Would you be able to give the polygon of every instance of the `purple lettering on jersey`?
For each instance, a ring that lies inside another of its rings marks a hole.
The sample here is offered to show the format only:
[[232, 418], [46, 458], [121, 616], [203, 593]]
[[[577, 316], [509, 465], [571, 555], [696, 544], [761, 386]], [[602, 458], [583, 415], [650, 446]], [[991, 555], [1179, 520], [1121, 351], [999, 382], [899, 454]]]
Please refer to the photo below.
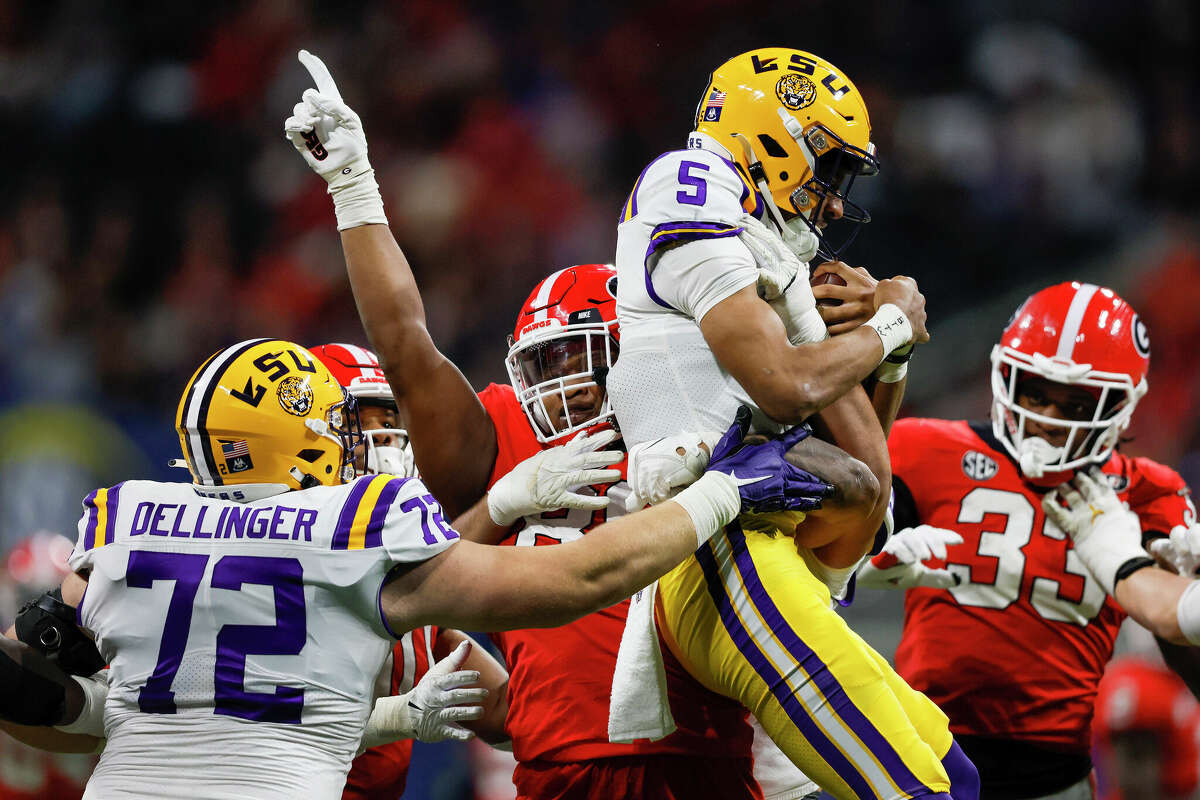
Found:
[[304, 534], [304, 541], [308, 542], [312, 542], [312, 528], [316, 521], [318, 513], [315, 509], [299, 509], [291, 537], [293, 541], [298, 540], [302, 530]]
[[236, 506], [228, 508], [228, 518], [225, 525], [222, 529], [221, 538], [228, 538], [235, 537], [239, 539], [243, 538], [245, 533], [246, 522], [251, 513], [251, 509], [243, 507]]
[[145, 713], [168, 714], [176, 713], [172, 684], [181, 664], [189, 634], [194, 600], [208, 561], [208, 555], [133, 550], [129, 555], [126, 573], [126, 585], [131, 588], [151, 588], [156, 580], [171, 580], [174, 584], [166, 616], [156, 667], [139, 694], [139, 709]]
[[175, 508], [177, 504], [161, 504], [156, 507], [153, 514], [149, 534], [157, 536], [168, 536], [168, 530], [159, 527], [160, 522], [164, 521], [168, 509]]
[[192, 532], [182, 529], [182, 523], [184, 515], [188, 506], [180, 504], [178, 508], [173, 526], [170, 535], [173, 537], [190, 538]]
[[420, 523], [422, 530], [424, 540], [426, 544], [435, 544], [437, 540], [429, 529], [428, 520], [428, 509], [421, 497], [413, 497], [401, 503], [399, 507], [402, 512], [407, 513], [416, 510], [420, 510]]
[[155, 503], [150, 502], [142, 502], [136, 507], [131, 529], [130, 536], [135, 536], [145, 534], [149, 529]]
[[[202, 530], [203, 523], [207, 510], [208, 506], [201, 506], [199, 509], [193, 532], [192, 533], [192, 538], [200, 539], [201, 538], [211, 538], [212, 533], [208, 532]], [[219, 529], [219, 521], [218, 523], [218, 531]]]
[[265, 537], [270, 520], [269, 515], [263, 514], [269, 509], [263, 508], [255, 508], [251, 513], [246, 533], [247, 538], [260, 539]]
[[707, 198], [707, 183], [703, 176], [691, 175], [692, 169], [709, 172], [709, 165], [699, 162], [684, 160], [680, 164], [677, 176], [678, 182], [682, 185], [692, 187], [692, 191], [682, 189], [677, 192], [676, 199], [678, 203], [703, 206]]
[[432, 509], [432, 518], [435, 526], [442, 534], [445, 540], [449, 541], [460, 538], [458, 533], [451, 528], [445, 519], [440, 505], [432, 495], [427, 494], [422, 497]]
[[296, 512], [296, 509], [283, 506], [277, 506], [273, 515], [272, 515], [268, 538], [286, 540], [290, 538], [286, 532], [280, 534], [278, 531], [282, 521], [282, 516], [284, 512]]
[[214, 567], [211, 581], [212, 587], [239, 591], [245, 583], [271, 586], [274, 591], [276, 625], [271, 626], [225, 624], [216, 637], [217, 651], [214, 678], [214, 713], [256, 721], [300, 724], [303, 706], [304, 688], [276, 684], [274, 692], [250, 692], [245, 690], [245, 670], [247, 655], [299, 655], [306, 643], [306, 616], [302, 564], [295, 558], [240, 556], [224, 556]]

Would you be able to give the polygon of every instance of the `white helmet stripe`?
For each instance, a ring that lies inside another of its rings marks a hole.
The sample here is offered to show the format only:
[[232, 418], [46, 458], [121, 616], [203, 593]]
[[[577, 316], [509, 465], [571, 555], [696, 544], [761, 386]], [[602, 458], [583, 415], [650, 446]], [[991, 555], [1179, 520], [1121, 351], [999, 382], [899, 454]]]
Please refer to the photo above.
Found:
[[188, 432], [188, 438], [196, 473], [202, 483], [215, 485], [218, 481], [207, 456], [208, 448], [207, 435], [201, 424], [201, 411], [206, 408], [211, 394], [210, 385], [222, 375], [229, 363], [250, 347], [263, 342], [272, 341], [266, 337], [242, 342], [230, 347], [212, 359], [204, 370], [196, 379], [190, 391], [190, 398], [183, 415], [183, 423]]
[[538, 321], [547, 319], [548, 315], [548, 308], [547, 308], [552, 290], [560, 276], [571, 268], [564, 268], [554, 273], [543, 281], [535, 298], [533, 304], [539, 309], [535, 312], [533, 320]]
[[[363, 348], [352, 344], [342, 344], [341, 346], [352, 356], [355, 364], [362, 365], [372, 365], [378, 361], [370, 352]], [[363, 378], [375, 378], [375, 368], [372, 366], [363, 366], [358, 368]]]
[[1075, 295], [1067, 312], [1059, 338], [1056, 357], [1073, 361], [1073, 351], [1080, 328], [1089, 303], [1099, 287], [1093, 284], [1085, 284], [1080, 286]]

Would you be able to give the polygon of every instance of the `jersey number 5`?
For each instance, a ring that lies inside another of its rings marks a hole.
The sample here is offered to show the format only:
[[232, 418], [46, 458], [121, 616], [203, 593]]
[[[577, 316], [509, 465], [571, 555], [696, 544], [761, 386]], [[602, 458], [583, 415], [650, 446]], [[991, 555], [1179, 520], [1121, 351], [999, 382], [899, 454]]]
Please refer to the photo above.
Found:
[[[1003, 530], [982, 530], [976, 555], [995, 561], [994, 579], [990, 582], [980, 579], [977, 573], [987, 571], [984, 565], [947, 564], [947, 569], [961, 578], [961, 584], [949, 590], [961, 605], [1005, 609], [1020, 598], [1025, 575], [1026, 557], [1024, 550], [1034, 536], [1035, 508], [1023, 494], [981, 487], [974, 489], [963, 498], [957, 521], [961, 523], [982, 523], [988, 514], [1003, 515], [1005, 519]], [[1074, 551], [1067, 548], [1062, 569], [1068, 576], [1077, 576], [1083, 580], [1077, 600], [1064, 596], [1061, 582], [1048, 577], [1034, 577], [1030, 589], [1030, 602], [1036, 612], [1045, 619], [1084, 626], [1099, 613], [1105, 599], [1105, 591], [1087, 571]], [[1037, 535], [1063, 541], [1066, 535], [1048, 520]]]
[[[225, 625], [217, 631], [213, 713], [257, 721], [300, 724], [304, 689], [278, 685], [273, 693], [247, 692], [243, 686], [247, 655], [298, 655], [306, 642], [306, 613], [301, 562], [293, 558], [227, 555], [215, 562], [210, 581], [211, 589], [238, 591], [247, 583], [273, 588], [276, 625]], [[127, 569], [127, 585], [132, 588], [151, 588], [156, 580], [169, 580], [175, 583], [167, 613], [155, 669], [139, 693], [139, 707], [144, 713], [173, 714], [177, 712], [172, 685], [180, 668], [190, 632], [194, 601], [202, 582], [209, 559], [209, 555], [147, 551], [131, 551]]]

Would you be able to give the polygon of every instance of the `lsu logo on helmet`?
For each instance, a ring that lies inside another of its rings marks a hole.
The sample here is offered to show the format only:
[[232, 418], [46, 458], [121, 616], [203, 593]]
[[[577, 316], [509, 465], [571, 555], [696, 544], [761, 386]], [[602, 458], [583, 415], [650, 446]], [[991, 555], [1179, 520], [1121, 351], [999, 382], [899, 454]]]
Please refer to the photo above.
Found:
[[781, 103], [787, 108], [793, 110], [799, 110], [812, 104], [816, 98], [816, 86], [810, 79], [805, 76], [793, 73], [783, 75], [776, 84], [775, 91]]
[[278, 385], [277, 392], [278, 399], [282, 408], [289, 413], [301, 417], [306, 416], [312, 408], [313, 400], [313, 392], [307, 382], [296, 376], [290, 376], [283, 379]]

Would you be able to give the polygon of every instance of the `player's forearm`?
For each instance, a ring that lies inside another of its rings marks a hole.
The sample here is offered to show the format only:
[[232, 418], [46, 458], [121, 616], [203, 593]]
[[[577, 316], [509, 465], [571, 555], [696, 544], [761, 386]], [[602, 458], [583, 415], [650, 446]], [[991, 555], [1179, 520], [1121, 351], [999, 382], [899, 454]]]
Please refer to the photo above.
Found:
[[386, 225], [370, 224], [344, 230], [341, 235], [348, 272], [362, 323], [393, 391], [402, 423], [408, 431], [417, 467], [429, 488], [451, 514], [461, 514], [483, 495], [495, 459], [496, 445], [493, 424], [474, 391], [457, 367], [437, 349], [427, 329], [425, 313], [416, 282], [406, 258]]
[[895, 421], [903, 401], [907, 383], [907, 376], [893, 383], [887, 383], [875, 381], [870, 393], [870, 400], [876, 416], [886, 437]]
[[489, 512], [487, 495], [485, 494], [464, 513], [453, 519], [452, 526], [463, 539], [481, 544], [490, 545], [498, 544], [503, 540], [509, 529], [496, 525], [492, 520]]
[[1189, 644], [1181, 629], [1179, 618], [1179, 605], [1184, 593], [1192, 583], [1192, 579], [1176, 575], [1160, 569], [1148, 567], [1136, 571], [1116, 584], [1113, 596], [1131, 618], [1160, 638], [1176, 644]]
[[15, 739], [29, 746], [46, 752], [83, 754], [96, 752], [103, 740], [86, 734], [68, 734], [51, 727], [20, 725], [0, 720], [0, 729]]
[[873, 372], [883, 356], [881, 341], [872, 328], [862, 327], [854, 332], [820, 342], [791, 346], [788, 351], [784, 365], [785, 373], [791, 378], [789, 390], [791, 407], [781, 398], [788, 419], [781, 419], [767, 413], [782, 423], [797, 423], [829, 407], [857, 386]]

